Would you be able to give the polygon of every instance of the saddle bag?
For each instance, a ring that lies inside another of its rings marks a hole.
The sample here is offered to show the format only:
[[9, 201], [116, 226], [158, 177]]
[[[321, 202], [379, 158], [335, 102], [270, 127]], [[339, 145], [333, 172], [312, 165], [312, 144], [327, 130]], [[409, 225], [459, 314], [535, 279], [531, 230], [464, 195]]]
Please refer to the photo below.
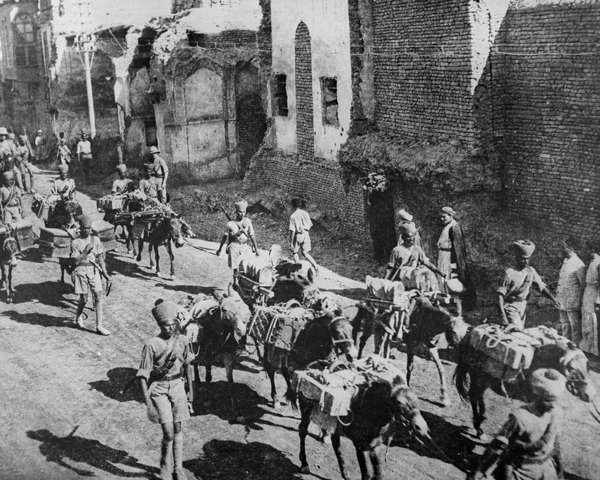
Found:
[[106, 210], [123, 210], [125, 201], [125, 197], [121, 195], [107, 195], [97, 200], [97, 207], [99, 211]]
[[116, 249], [118, 245], [114, 235], [114, 225], [110, 223], [103, 220], [97, 220], [92, 223], [92, 228], [93, 234], [97, 235], [101, 241], [105, 252], [111, 251]]
[[349, 414], [351, 401], [355, 390], [354, 385], [360, 373], [350, 370], [343, 370], [332, 373], [327, 371], [309, 369], [302, 371], [294, 371], [292, 378], [292, 389], [303, 394], [306, 398], [319, 402], [319, 408], [323, 413], [333, 416], [344, 416]]
[[15, 237], [17, 241], [20, 252], [21, 251], [31, 248], [35, 246], [35, 235], [34, 235], [32, 223], [30, 219], [24, 219], [14, 224]]
[[39, 249], [42, 255], [53, 258], [70, 258], [71, 246], [72, 241], [70, 234], [61, 229], [49, 228], [40, 228], [40, 236], [38, 241], [39, 245]]
[[485, 372], [498, 379], [510, 381], [516, 379], [520, 372], [530, 368], [537, 342], [532, 338], [528, 340], [519, 334], [505, 333], [499, 325], [481, 325], [473, 328], [468, 342], [471, 348], [470, 363], [479, 367]]

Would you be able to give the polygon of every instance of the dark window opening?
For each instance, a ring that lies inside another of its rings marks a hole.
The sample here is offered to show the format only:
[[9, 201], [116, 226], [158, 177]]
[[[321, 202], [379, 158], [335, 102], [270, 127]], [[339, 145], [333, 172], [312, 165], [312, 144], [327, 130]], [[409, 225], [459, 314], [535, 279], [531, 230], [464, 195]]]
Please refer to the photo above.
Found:
[[273, 94], [275, 115], [282, 116], [288, 116], [288, 109], [287, 86], [286, 87], [287, 80], [287, 76], [283, 74], [276, 74], [274, 78], [273, 85]]
[[208, 39], [206, 34], [204, 34], [193, 32], [189, 32], [188, 35], [188, 40], [189, 46], [207, 48], [208, 46]]
[[145, 129], [146, 145], [147, 147], [154, 146], [158, 146], [157, 139], [157, 133], [156, 122], [153, 120], [145, 122]]
[[323, 124], [330, 125], [339, 126], [338, 111], [337, 84], [337, 79], [333, 78], [321, 77], [322, 102]]
[[27, 14], [21, 14], [17, 16], [15, 23], [15, 54], [16, 66], [21, 67], [37, 65], [34, 26], [31, 16]]

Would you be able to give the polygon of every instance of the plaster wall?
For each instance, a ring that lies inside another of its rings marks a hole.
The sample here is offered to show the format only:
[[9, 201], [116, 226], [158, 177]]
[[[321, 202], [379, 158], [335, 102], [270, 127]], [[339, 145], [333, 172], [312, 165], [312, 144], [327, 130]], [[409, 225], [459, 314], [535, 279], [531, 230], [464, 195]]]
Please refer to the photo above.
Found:
[[[295, 33], [300, 22], [304, 22], [308, 28], [311, 35], [313, 99], [313, 110], [315, 137], [314, 156], [334, 161], [338, 150], [347, 138], [347, 132], [350, 125], [350, 112], [352, 96], [350, 53], [350, 37], [347, 0], [272, 0], [271, 5], [272, 39], [273, 49], [272, 70], [274, 74], [287, 74], [288, 117], [273, 115], [276, 134], [277, 147], [289, 154], [297, 153], [296, 136], [296, 101], [295, 78]], [[339, 127], [331, 125], [324, 125], [322, 115], [321, 77], [337, 77], [337, 83]]]

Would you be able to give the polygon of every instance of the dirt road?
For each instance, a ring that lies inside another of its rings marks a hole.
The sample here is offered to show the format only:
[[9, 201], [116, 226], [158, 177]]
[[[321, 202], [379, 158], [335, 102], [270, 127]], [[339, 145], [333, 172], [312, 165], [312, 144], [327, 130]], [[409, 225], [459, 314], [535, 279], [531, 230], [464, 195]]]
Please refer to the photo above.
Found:
[[[177, 280], [170, 281], [154, 276], [147, 267], [147, 252], [141, 267], [121, 248], [107, 259], [115, 283], [106, 307], [107, 326], [113, 334], [106, 338], [74, 327], [76, 297], [70, 289], [59, 288], [59, 265], [54, 261], [44, 261], [33, 249], [15, 270], [16, 296], [14, 305], [0, 304], [0, 419], [3, 434], [0, 440], [0, 480], [67, 479], [91, 476], [98, 478], [152, 478], [157, 472], [161, 428], [148, 422], [139, 392], [134, 388], [123, 395], [121, 389], [135, 373], [144, 340], [158, 332], [149, 310], [156, 298], [175, 299], [202, 291], [204, 287], [225, 286], [231, 277], [225, 259], [187, 247], [177, 250]], [[203, 409], [203, 390], [195, 401], [196, 415], [185, 425], [185, 464], [189, 478], [218, 479], [307, 479], [312, 477], [298, 474], [297, 415], [287, 408], [277, 413], [269, 407], [269, 382], [254, 358], [245, 355], [235, 376], [246, 424], [233, 422], [222, 368], [215, 369], [214, 407]], [[413, 385], [422, 400], [421, 408], [444, 455], [423, 447], [409, 437], [400, 439], [390, 447], [385, 465], [386, 478], [435, 479], [465, 478], [459, 470], [447, 462], [450, 457], [456, 464], [475, 459], [474, 448], [462, 428], [470, 425], [470, 411], [453, 390], [454, 406], [445, 409], [435, 404], [439, 391], [434, 365], [417, 358]], [[600, 426], [593, 421], [584, 403], [565, 395], [566, 425], [563, 441], [564, 463], [571, 479], [599, 478]], [[307, 443], [309, 459], [314, 476], [323, 480], [340, 478], [333, 450], [310, 437]], [[362, 284], [325, 271], [318, 280], [322, 288], [343, 294], [362, 288]], [[490, 394], [494, 401], [485, 429], [492, 434], [517, 404]], [[360, 478], [354, 452], [349, 442], [342, 440], [342, 450], [348, 460], [353, 479]], [[51, 175], [39, 175], [38, 187], [43, 194], [49, 190]], [[95, 211], [95, 202], [80, 194], [86, 212]], [[86, 327], [94, 328], [94, 313], [87, 309]], [[165, 251], [162, 258], [163, 272], [168, 272]], [[215, 248], [214, 244], [197, 240], [198, 245]], [[398, 362], [401, 366], [406, 356], [397, 352]], [[599, 386], [598, 373], [591, 374]], [[447, 369], [449, 376], [453, 371], [453, 363]]]

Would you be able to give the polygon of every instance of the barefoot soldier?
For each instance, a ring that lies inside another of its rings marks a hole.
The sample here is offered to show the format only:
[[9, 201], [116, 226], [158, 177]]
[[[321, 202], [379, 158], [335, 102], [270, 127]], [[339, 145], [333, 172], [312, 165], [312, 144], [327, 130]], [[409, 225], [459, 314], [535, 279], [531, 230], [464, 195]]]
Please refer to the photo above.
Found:
[[289, 229], [290, 233], [290, 241], [293, 258], [296, 263], [300, 263], [299, 253], [302, 253], [312, 266], [318, 275], [318, 267], [314, 259], [310, 254], [312, 247], [309, 232], [313, 225], [309, 215], [305, 210], [305, 199], [297, 197], [292, 199], [292, 206], [295, 210], [290, 217]]
[[80, 237], [72, 240], [70, 255], [76, 265], [72, 275], [76, 294], [80, 296], [76, 316], [76, 324], [83, 329], [83, 311], [88, 299], [88, 288], [92, 292], [96, 316], [96, 332], [101, 335], [110, 335], [110, 331], [103, 327], [103, 289], [101, 275], [108, 277], [104, 261], [104, 250], [99, 237], [91, 235], [92, 227], [92, 216], [84, 215], [79, 218], [80, 228]]
[[215, 254], [219, 256], [224, 245], [227, 241], [228, 265], [233, 271], [233, 285], [237, 286], [238, 269], [240, 260], [242, 256], [250, 254], [250, 248], [247, 242], [250, 242], [252, 250], [258, 257], [259, 253], [255, 238], [253, 226], [251, 220], [246, 215], [248, 203], [243, 200], [234, 204], [236, 215], [235, 221], [228, 221], [226, 230], [222, 238], [218, 249]]
[[[152, 422], [161, 424], [163, 435], [161, 450], [160, 470], [162, 480], [173, 480], [173, 470], [179, 480], [185, 480], [186, 476], [183, 469], [183, 446], [182, 423], [190, 418], [188, 403], [193, 401], [192, 375], [191, 362], [195, 359], [187, 336], [177, 334], [177, 323], [178, 305], [171, 301], [165, 301], [152, 308], [152, 313], [161, 330], [159, 335], [146, 341], [143, 349], [140, 367], [137, 373], [148, 410], [149, 417]], [[182, 368], [189, 387], [189, 401], [185, 391]]]

